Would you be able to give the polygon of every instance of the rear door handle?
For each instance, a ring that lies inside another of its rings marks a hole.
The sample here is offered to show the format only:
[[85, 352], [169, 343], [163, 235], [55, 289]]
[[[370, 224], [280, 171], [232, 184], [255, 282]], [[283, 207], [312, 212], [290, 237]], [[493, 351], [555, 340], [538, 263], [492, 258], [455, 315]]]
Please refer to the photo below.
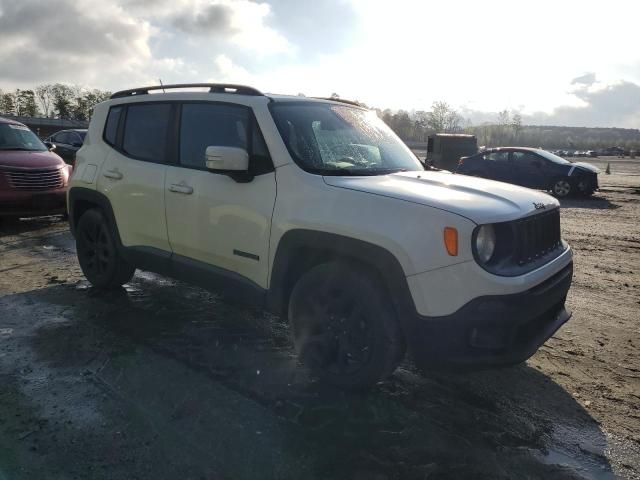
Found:
[[182, 184], [171, 184], [169, 187], [169, 191], [177, 193], [185, 194], [189, 195], [193, 193], [193, 188], [189, 186]]
[[103, 173], [104, 177], [116, 180], [119, 180], [123, 178], [123, 174], [119, 172], [120, 171], [113, 169], [115, 170], [109, 170]]

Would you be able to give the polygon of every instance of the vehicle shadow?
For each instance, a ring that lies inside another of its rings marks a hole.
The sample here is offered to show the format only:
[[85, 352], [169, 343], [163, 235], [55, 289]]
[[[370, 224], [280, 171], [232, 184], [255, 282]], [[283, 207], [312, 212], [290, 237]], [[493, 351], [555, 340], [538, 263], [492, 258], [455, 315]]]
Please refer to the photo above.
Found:
[[562, 208], [572, 208], [595, 209], [616, 209], [622, 206], [615, 203], [613, 203], [603, 196], [595, 195], [593, 196], [580, 198], [576, 197], [568, 198], [559, 200]]
[[[285, 452], [274, 461], [287, 463], [268, 467], [262, 478], [385, 479], [403, 478], [614, 478], [605, 451], [608, 441], [599, 426], [570, 394], [544, 374], [529, 366], [462, 374], [434, 374], [419, 376], [410, 362], [405, 363], [392, 378], [367, 393], [344, 393], [327, 388], [315, 381], [297, 363], [290, 346], [287, 327], [280, 320], [265, 313], [225, 302], [209, 292], [142, 272], [124, 289], [108, 293], [97, 292], [86, 284], [60, 285], [0, 299], [1, 308], [13, 307], [18, 317], [37, 318], [41, 326], [30, 344], [40, 360], [53, 368], [91, 368], [91, 374], [127, 396], [123, 370], [141, 363], [141, 349], [150, 351], [159, 358], [166, 358], [263, 407], [266, 416], [276, 418], [284, 434], [268, 439], [274, 451]], [[158, 382], [149, 384], [132, 399], [142, 408], [150, 401], [161, 408], [170, 396]], [[177, 421], [187, 422], [189, 414], [225, 400], [194, 395]], [[200, 417], [200, 423], [189, 427], [189, 436], [205, 439], [219, 431], [214, 418], [208, 423]], [[166, 373], [166, 382], [176, 381], [171, 390], [196, 391], [195, 385]], [[229, 455], [222, 474], [237, 478], [238, 465]], [[259, 445], [246, 445], [232, 437], [225, 440], [239, 451], [250, 451]], [[243, 419], [242, 405], [227, 404], [228, 414]], [[110, 373], [107, 364], [117, 362], [120, 370]], [[244, 463], [259, 462], [249, 454], [242, 457]], [[295, 465], [283, 458], [298, 458]]]

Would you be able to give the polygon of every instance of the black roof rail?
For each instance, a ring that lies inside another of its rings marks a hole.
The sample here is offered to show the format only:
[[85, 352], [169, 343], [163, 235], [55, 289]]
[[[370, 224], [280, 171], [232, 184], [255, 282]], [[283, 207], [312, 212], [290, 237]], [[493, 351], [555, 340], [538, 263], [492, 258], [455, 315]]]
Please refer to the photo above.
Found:
[[366, 105], [357, 101], [349, 100], [340, 98], [326, 97], [310, 97], [319, 100], [324, 100], [337, 102], [355, 106], [358, 106], [363, 108], [367, 108]]
[[158, 90], [191, 88], [198, 87], [209, 88], [209, 93], [231, 93], [254, 96], [263, 96], [264, 94], [258, 90], [252, 87], [242, 85], [214, 83], [194, 83], [190, 84], [178, 84], [160, 85], [136, 88], [132, 89], [119, 91], [112, 94], [110, 99], [149, 94], [150, 91]]

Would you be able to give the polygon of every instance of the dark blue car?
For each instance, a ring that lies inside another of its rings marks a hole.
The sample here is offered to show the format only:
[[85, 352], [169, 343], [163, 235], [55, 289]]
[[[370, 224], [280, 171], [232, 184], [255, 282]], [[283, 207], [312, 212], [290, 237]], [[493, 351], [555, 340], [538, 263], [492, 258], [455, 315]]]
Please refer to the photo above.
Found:
[[557, 197], [565, 197], [571, 194], [591, 195], [598, 187], [598, 169], [592, 165], [582, 162], [572, 163], [545, 150], [530, 148], [501, 147], [486, 150], [471, 156], [461, 158], [455, 173], [477, 176], [514, 184], [526, 187], [550, 191]]

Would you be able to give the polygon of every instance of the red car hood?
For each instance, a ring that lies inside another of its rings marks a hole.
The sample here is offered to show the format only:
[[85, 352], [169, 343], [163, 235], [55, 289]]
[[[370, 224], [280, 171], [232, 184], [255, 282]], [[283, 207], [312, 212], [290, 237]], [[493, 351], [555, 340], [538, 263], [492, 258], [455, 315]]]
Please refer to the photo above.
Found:
[[65, 165], [65, 162], [57, 155], [49, 151], [22, 151], [0, 150], [0, 170], [4, 167], [12, 168], [29, 169], [59, 168]]

